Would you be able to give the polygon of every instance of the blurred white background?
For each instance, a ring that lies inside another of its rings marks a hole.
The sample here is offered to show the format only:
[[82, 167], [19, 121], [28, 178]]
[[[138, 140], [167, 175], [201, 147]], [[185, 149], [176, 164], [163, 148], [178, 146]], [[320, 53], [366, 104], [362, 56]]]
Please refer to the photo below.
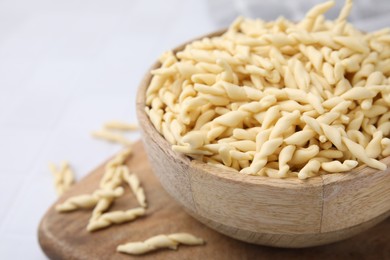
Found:
[[[0, 259], [46, 259], [39, 247], [36, 234], [39, 221], [46, 210], [56, 199], [52, 177], [47, 168], [48, 161], [57, 162], [66, 159], [74, 166], [78, 180], [121, 148], [119, 146], [94, 140], [88, 134], [93, 130], [98, 130], [106, 120], [119, 119], [129, 122], [136, 122], [134, 107], [137, 86], [147, 69], [162, 52], [190, 39], [226, 26], [239, 14], [255, 17], [275, 18], [281, 13], [292, 19], [299, 19], [308, 8], [318, 1], [301, 1], [188, 0], [184, 1], [178, 0], [114, 0], [110, 1], [48, 0], [0, 0], [0, 176]], [[388, 0], [377, 1], [359, 0], [359, 7], [354, 10], [352, 18], [361, 29], [370, 30], [390, 25], [389, 15], [390, 7]]]

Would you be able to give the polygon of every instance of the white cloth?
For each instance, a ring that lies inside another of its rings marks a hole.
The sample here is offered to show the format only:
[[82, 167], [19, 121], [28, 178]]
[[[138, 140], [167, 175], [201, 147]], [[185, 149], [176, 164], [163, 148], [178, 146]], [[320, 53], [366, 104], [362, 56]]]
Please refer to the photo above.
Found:
[[[270, 1], [254, 0], [213, 0], [208, 1], [211, 12], [215, 21], [220, 25], [226, 27], [238, 15], [254, 18], [260, 18], [264, 20], [269, 20], [278, 18], [279, 16], [283, 16], [289, 19], [298, 21], [303, 18], [306, 12], [314, 6], [319, 3], [325, 2], [327, 0], [274, 0]], [[353, 6], [349, 20], [355, 24], [359, 28], [363, 30], [368, 31], [390, 26], [390, 0], [353, 0]], [[345, 0], [336, 0], [336, 5], [327, 12], [326, 17], [331, 19], [336, 18], [345, 2]]]

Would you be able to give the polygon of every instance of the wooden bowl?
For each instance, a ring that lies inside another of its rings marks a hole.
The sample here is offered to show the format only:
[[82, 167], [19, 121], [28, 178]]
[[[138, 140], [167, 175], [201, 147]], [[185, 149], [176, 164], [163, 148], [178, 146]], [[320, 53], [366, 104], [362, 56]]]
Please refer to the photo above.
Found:
[[[302, 181], [298, 179], [274, 179], [266, 177], [244, 175], [233, 171], [225, 170], [191, 159], [184, 155], [173, 151], [170, 144], [159, 133], [153, 126], [145, 112], [145, 92], [151, 80], [151, 75], [149, 71], [141, 83], [137, 96], [137, 115], [142, 131], [142, 136], [150, 163], [161, 184], [172, 197], [183, 206], [186, 211], [195, 218], [206, 225], [228, 236], [251, 243], [279, 247], [297, 248], [315, 246], [334, 242], [348, 238], [365, 230], [385, 219], [390, 215], [390, 167], [385, 172], [362, 166], [349, 173], [339, 174], [328, 174]], [[390, 166], [390, 156], [381, 160]], [[220, 35], [222, 31], [201, 37], [209, 37]], [[162, 65], [157, 61], [151, 69], [157, 68]], [[184, 44], [173, 50], [178, 51], [184, 48]]]

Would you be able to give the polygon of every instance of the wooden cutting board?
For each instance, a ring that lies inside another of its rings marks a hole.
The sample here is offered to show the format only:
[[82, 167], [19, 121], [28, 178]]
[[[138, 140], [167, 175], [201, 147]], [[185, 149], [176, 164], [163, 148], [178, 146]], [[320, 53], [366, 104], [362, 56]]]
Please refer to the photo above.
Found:
[[[267, 247], [249, 244], [235, 240], [215, 232], [194, 219], [185, 212], [163, 189], [153, 174], [148, 162], [142, 143], [138, 141], [134, 148], [135, 153], [127, 162], [130, 169], [137, 173], [144, 187], [148, 202], [147, 216], [138, 219], [133, 222], [112, 226], [106, 229], [90, 233], [86, 231], [86, 226], [90, 217], [91, 211], [85, 210], [62, 214], [55, 211], [53, 205], [42, 219], [38, 232], [40, 245], [47, 256], [52, 259], [130, 259], [134, 258], [145, 259], [284, 259], [349, 259], [353, 258], [364, 259], [390, 259], [390, 218], [366, 232], [347, 240], [334, 244], [318, 247], [303, 249], [284, 249]], [[116, 252], [116, 247], [120, 244], [133, 241], [141, 241], [158, 234], [167, 234], [176, 232], [188, 232], [205, 239], [207, 244], [203, 246], [180, 246], [177, 251], [167, 250], [161, 250], [141, 256], [130, 256]], [[75, 195], [89, 193], [96, 189], [103, 173], [104, 163], [78, 183], [58, 200], [62, 202], [67, 198]], [[125, 195], [118, 199], [110, 210], [128, 209], [138, 206], [135, 198], [127, 186]]]

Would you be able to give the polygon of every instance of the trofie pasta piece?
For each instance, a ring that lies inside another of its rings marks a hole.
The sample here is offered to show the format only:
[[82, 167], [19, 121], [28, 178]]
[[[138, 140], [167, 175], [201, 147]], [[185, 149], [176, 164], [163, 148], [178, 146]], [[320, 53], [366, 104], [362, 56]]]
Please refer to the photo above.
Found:
[[217, 123], [224, 126], [230, 127], [234, 127], [238, 125], [244, 118], [247, 114], [246, 112], [240, 111], [231, 111], [213, 120], [213, 122]]
[[343, 141], [349, 149], [350, 152], [358, 159], [362, 161], [372, 168], [375, 168], [382, 171], [386, 169], [387, 168], [386, 164], [383, 163], [374, 159], [368, 157], [363, 147], [347, 138], [343, 137], [342, 139]]
[[206, 133], [201, 131], [193, 131], [191, 132], [190, 132], [184, 136], [183, 137], [181, 141], [182, 142], [189, 145], [190, 147], [195, 149], [198, 148], [202, 147], [205, 141], [206, 137]]
[[302, 146], [307, 143], [310, 139], [314, 137], [316, 133], [313, 130], [307, 129], [295, 133], [284, 139], [284, 142], [288, 145], [293, 145]]
[[[94, 209], [93, 210], [90, 222], [96, 219], [101, 216], [101, 214], [109, 208], [115, 198], [123, 195], [124, 191], [125, 190], [121, 187], [117, 187], [112, 193], [112, 190], [105, 191], [103, 190], [99, 195], [99, 190], [94, 194], [100, 197]], [[106, 195], [107, 196], [102, 196], [102, 195]], [[114, 195], [112, 196], [109, 195]]]
[[299, 179], [306, 179], [312, 175], [315, 175], [319, 170], [321, 166], [321, 164], [318, 160], [312, 159], [299, 171], [298, 176]]
[[134, 124], [131, 124], [119, 121], [109, 121], [104, 124], [103, 127], [107, 129], [117, 130], [128, 131], [133, 131], [138, 129], [138, 126]]
[[140, 205], [141, 206], [145, 208], [147, 207], [146, 198], [144, 190], [142, 187], [138, 178], [134, 173], [130, 173], [130, 172], [127, 167], [126, 167], [124, 171], [122, 172], [123, 176], [123, 178], [129, 185], [132, 191], [136, 197], [138, 202]]
[[133, 242], [117, 246], [117, 251], [123, 253], [135, 255], [139, 255], [143, 254], [160, 249], [165, 248], [176, 250], [179, 244], [194, 246], [197, 245], [202, 245], [205, 243], [203, 239], [199, 238], [187, 233], [173, 233], [175, 234], [163, 235], [159, 235], [152, 237], [148, 239], [143, 242]]
[[361, 32], [346, 21], [353, 5], [351, 0], [347, 0], [336, 21], [326, 20], [323, 14], [335, 5], [335, 1], [329, 1], [312, 8], [301, 22], [294, 22], [283, 19], [267, 22], [239, 17], [224, 34], [190, 43], [182, 51], [165, 53], [161, 58], [161, 67], [151, 72], [153, 76], [146, 93], [146, 112], [155, 128], [172, 144], [173, 150], [224, 169], [228, 167], [241, 173], [279, 178], [293, 177], [304, 179], [324, 173], [349, 171], [362, 164], [383, 171], [387, 166], [378, 160], [389, 155], [390, 115], [390, 91], [388, 55], [390, 51], [390, 30], [367, 33]]
[[114, 190], [110, 189], [97, 190], [92, 194], [87, 194], [75, 196], [68, 199], [62, 203], [56, 206], [56, 210], [60, 212], [66, 212], [73, 211], [79, 209], [86, 209], [95, 207], [95, 206], [99, 201], [99, 199], [112, 199], [112, 198], [121, 196], [123, 193], [123, 189], [117, 188], [119, 189]]
[[[92, 136], [96, 138], [103, 139], [108, 141], [122, 144], [126, 146], [130, 146], [132, 143], [132, 142], [128, 140], [121, 134], [119, 134], [107, 131], [108, 130], [99, 130], [91, 133]], [[153, 109], [152, 111], [154, 111]]]
[[328, 172], [341, 172], [348, 171], [354, 168], [358, 165], [358, 162], [354, 160], [347, 160], [342, 163], [340, 161], [324, 162], [321, 164], [321, 168]]
[[100, 186], [101, 188], [114, 189], [120, 185], [121, 185], [122, 181], [122, 167], [120, 166], [115, 166], [117, 167], [107, 168], [101, 180], [100, 181]]
[[61, 195], [73, 185], [74, 181], [74, 174], [68, 162], [64, 161], [65, 162], [62, 162], [59, 170], [54, 164], [50, 163], [49, 168], [51, 172], [54, 176], [54, 184], [58, 195]]
[[290, 145], [286, 146], [280, 151], [278, 159], [279, 165], [279, 170], [278, 174], [279, 178], [281, 178], [286, 177], [290, 167], [287, 163], [291, 160], [296, 148], [297, 147], [293, 145]]
[[365, 151], [368, 157], [373, 158], [378, 158], [382, 151], [381, 143], [383, 136], [382, 132], [380, 131], [373, 133], [373, 137], [372, 139], [367, 145], [365, 149]]
[[263, 145], [262, 145], [260, 150], [259, 153], [258, 153], [261, 158], [268, 156], [274, 153], [277, 148], [283, 143], [283, 139], [281, 138], [277, 138], [266, 141]]
[[345, 147], [343, 146], [341, 138], [341, 134], [338, 128], [333, 127], [326, 124], [320, 124], [323, 131], [328, 140], [330, 140], [336, 148], [340, 151], [345, 151]]
[[125, 211], [116, 211], [105, 213], [100, 216], [92, 221], [90, 221], [87, 227], [88, 232], [89, 231], [93, 231], [111, 226], [113, 224], [120, 224], [122, 223], [131, 221], [145, 214], [145, 209], [141, 207], [137, 208], [136, 208]]
[[287, 129], [292, 126], [299, 117], [300, 115], [299, 111], [296, 110], [290, 114], [288, 114], [279, 119], [275, 124], [275, 126], [271, 132], [269, 137], [270, 139], [278, 137], [282, 135], [286, 130]]
[[300, 26], [304, 28], [308, 31], [311, 31], [312, 27], [313, 27], [314, 23], [318, 16], [327, 12], [335, 3], [333, 1], [329, 1], [321, 4], [319, 4], [313, 8], [306, 14], [305, 18], [300, 24]]
[[80, 195], [72, 197], [67, 200], [61, 204], [60, 204], [56, 206], [56, 210], [60, 212], [66, 212], [76, 210], [82, 208], [82, 209], [87, 208], [92, 208], [96, 205], [98, 201], [98, 197], [88, 194], [84, 194], [86, 195]]
[[296, 150], [290, 162], [295, 165], [303, 164], [309, 161], [310, 159], [315, 157], [319, 152], [319, 146], [315, 145], [312, 145], [307, 148], [300, 148]]

